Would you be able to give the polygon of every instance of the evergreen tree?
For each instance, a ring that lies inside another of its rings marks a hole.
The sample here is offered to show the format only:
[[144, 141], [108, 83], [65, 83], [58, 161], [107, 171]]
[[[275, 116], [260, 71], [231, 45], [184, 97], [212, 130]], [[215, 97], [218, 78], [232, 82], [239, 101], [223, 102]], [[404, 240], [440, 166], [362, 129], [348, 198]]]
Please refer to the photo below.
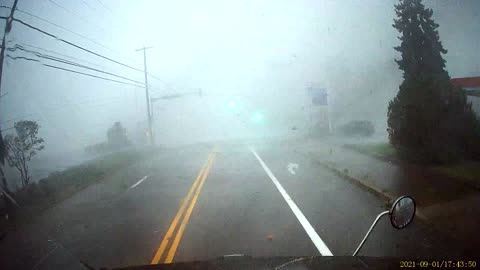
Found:
[[401, 156], [409, 160], [427, 162], [448, 162], [468, 155], [472, 156], [478, 152], [478, 145], [475, 141], [475, 136], [479, 135], [479, 125], [463, 90], [454, 88], [451, 84], [449, 75], [445, 68], [445, 62], [442, 55], [447, 53], [442, 44], [437, 29], [439, 25], [432, 20], [433, 10], [424, 7], [421, 0], [400, 0], [395, 9], [397, 17], [394, 21], [393, 27], [399, 31], [401, 44], [394, 49], [401, 53], [401, 59], [395, 61], [403, 72], [403, 81], [395, 98], [389, 103], [388, 112], [388, 130], [390, 142], [395, 146]]

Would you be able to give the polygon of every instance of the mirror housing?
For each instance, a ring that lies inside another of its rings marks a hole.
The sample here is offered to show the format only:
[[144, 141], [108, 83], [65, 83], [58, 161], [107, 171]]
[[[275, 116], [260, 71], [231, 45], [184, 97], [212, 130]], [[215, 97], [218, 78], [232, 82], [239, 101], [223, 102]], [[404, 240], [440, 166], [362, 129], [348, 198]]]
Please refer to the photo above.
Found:
[[416, 204], [414, 199], [410, 196], [401, 196], [394, 202], [390, 210], [382, 212], [377, 216], [373, 223], [370, 227], [363, 239], [357, 248], [354, 252], [352, 256], [356, 256], [371, 233], [373, 229], [381, 218], [386, 215], [389, 215], [392, 226], [397, 229], [402, 229], [409, 225], [412, 221], [415, 215], [416, 211]]
[[393, 227], [400, 230], [406, 227], [412, 222], [416, 212], [416, 204], [414, 199], [410, 196], [401, 196], [394, 202], [389, 212], [390, 220]]

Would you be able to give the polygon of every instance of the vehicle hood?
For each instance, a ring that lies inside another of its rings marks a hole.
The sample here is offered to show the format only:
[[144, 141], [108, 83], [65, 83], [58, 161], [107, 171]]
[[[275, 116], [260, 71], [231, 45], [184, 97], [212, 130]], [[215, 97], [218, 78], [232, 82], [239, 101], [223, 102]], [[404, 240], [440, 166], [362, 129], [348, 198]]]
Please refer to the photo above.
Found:
[[116, 268], [113, 270], [156, 270], [173, 269], [177, 270], [188, 269], [216, 269], [220, 270], [227, 269], [277, 269], [281, 270], [294, 269], [391, 269], [398, 268], [401, 258], [389, 257], [338, 256], [326, 257], [317, 256], [309, 257], [251, 257], [243, 256], [226, 256], [210, 260], [204, 261], [180, 262], [168, 264], [133, 266], [122, 268]]

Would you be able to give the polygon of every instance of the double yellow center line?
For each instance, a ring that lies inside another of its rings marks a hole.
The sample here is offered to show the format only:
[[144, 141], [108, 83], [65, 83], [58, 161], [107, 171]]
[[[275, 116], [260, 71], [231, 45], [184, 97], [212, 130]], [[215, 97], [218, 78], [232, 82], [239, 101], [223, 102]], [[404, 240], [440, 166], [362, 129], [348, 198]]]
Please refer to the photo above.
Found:
[[179, 221], [183, 215], [183, 218], [168, 252], [163, 262], [164, 263], [170, 263], [172, 262], [181, 239], [186, 226], [190, 217], [199, 195], [211, 168], [216, 154], [215, 148], [209, 155], [207, 161], [202, 167], [192, 186], [187, 195], [182, 202], [179, 210], [174, 218], [155, 255], [150, 264], [154, 264], [163, 263], [160, 262], [167, 247], [174, 234]]

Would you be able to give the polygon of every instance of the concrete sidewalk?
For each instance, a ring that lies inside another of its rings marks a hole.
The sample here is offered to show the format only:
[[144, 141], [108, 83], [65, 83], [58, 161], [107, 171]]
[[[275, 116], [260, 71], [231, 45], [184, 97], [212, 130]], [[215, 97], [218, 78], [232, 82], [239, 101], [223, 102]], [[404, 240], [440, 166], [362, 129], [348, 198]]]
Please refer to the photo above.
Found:
[[345, 148], [340, 145], [328, 141], [312, 140], [307, 140], [290, 146], [296, 151], [301, 152], [331, 170], [386, 200], [393, 200], [402, 195], [412, 195], [416, 200], [418, 207], [417, 217], [434, 226], [441, 232], [446, 232], [452, 240], [452, 247], [464, 249], [467, 255], [478, 255], [478, 247], [480, 243], [480, 236], [476, 227], [480, 224], [480, 192], [457, 181], [432, 175], [428, 170], [419, 166], [399, 164], [385, 162]]

